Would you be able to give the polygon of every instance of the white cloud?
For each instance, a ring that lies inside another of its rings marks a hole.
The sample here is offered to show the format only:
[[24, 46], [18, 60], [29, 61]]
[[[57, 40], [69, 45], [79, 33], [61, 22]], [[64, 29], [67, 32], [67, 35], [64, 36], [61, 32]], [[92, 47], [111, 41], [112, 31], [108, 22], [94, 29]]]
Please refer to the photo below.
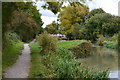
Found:
[[43, 8], [40, 7], [46, 3], [43, 1], [39, 1], [37, 2], [36, 3], [37, 8], [42, 15], [41, 17], [43, 22], [44, 22], [43, 26], [41, 27], [45, 28], [46, 26], [47, 25], [51, 23], [53, 22], [51, 21], [57, 21], [57, 15], [53, 15], [55, 14], [51, 11], [46, 9], [45, 11]]
[[98, 8], [102, 8], [105, 12], [115, 15], [118, 15], [118, 4], [119, 0], [92, 0], [94, 1], [89, 1], [85, 4], [89, 6], [90, 10]]
[[57, 21], [57, 17], [53, 17], [45, 16], [41, 16], [42, 20], [44, 23], [42, 27], [45, 28], [46, 26], [47, 25], [53, 22], [53, 21]]

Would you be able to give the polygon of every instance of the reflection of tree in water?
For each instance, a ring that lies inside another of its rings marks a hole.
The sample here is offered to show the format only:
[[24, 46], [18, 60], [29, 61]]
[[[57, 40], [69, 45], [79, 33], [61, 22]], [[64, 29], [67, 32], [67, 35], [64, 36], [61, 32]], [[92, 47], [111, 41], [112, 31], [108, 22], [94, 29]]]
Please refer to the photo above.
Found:
[[101, 69], [99, 70], [103, 69], [101, 70], [108, 68], [110, 68], [110, 70], [116, 70], [118, 67], [118, 52], [114, 50], [109, 49], [101, 47], [95, 47], [92, 49], [92, 53], [95, 53], [91, 56], [83, 59], [80, 59], [80, 60], [84, 66], [92, 68]]

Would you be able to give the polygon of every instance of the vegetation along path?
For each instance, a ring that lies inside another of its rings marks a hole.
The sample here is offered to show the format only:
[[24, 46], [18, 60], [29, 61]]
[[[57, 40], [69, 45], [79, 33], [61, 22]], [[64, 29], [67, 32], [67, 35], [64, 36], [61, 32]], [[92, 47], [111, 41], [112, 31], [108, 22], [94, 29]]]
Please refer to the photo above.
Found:
[[30, 54], [30, 49], [29, 44], [24, 44], [24, 49], [22, 51], [22, 55], [20, 56], [19, 57], [16, 63], [12, 66], [7, 69], [5, 73], [5, 77], [8, 78], [27, 78], [29, 73], [29, 70], [31, 63], [30, 64], [31, 59]]

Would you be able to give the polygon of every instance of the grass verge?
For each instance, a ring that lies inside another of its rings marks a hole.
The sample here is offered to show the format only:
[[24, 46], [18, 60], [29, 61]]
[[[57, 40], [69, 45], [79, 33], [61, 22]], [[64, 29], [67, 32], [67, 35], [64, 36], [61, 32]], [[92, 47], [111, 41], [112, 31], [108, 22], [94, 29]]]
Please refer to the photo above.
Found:
[[20, 55], [23, 48], [23, 44], [25, 43], [19, 41], [17, 42], [15, 42], [8, 46], [3, 50], [2, 59], [2, 65], [3, 73], [5, 69], [15, 63], [18, 58], [19, 54]]
[[[54, 53], [54, 52], [42, 54], [43, 53], [40, 53], [41, 48], [39, 47], [38, 43], [33, 43], [31, 44], [30, 45], [31, 50], [32, 54], [31, 53], [32, 60], [31, 58], [32, 65], [30, 71], [29, 78], [82, 78], [80, 79], [86, 78], [83, 80], [87, 80], [87, 78], [89, 78], [93, 80], [98, 79], [107, 78], [107, 70], [99, 72], [97, 71], [92, 70], [85, 68], [81, 64], [78, 60], [75, 59], [72, 53], [73, 52], [71, 52], [66, 49], [68, 47], [65, 45], [66, 48], [64, 48], [64, 46], [61, 48], [62, 47], [58, 47], [58, 52]], [[59, 46], [60, 46], [59, 42], [58, 41]], [[79, 43], [80, 45], [80, 40]]]
[[[47, 60], [47, 63], [46, 60], [47, 56], [46, 55], [42, 55], [39, 53], [41, 49], [38, 44], [39, 43], [32, 43], [31, 45], [30, 43], [31, 53], [31, 61], [32, 65], [30, 71], [29, 78], [37, 78], [48, 77], [49, 79], [52, 70], [54, 69], [50, 69], [53, 67], [49, 67], [49, 69], [46, 65], [50, 63], [54, 61], [53, 58], [54, 60], [54, 56], [51, 60]], [[46, 62], [47, 64], [45, 64]]]

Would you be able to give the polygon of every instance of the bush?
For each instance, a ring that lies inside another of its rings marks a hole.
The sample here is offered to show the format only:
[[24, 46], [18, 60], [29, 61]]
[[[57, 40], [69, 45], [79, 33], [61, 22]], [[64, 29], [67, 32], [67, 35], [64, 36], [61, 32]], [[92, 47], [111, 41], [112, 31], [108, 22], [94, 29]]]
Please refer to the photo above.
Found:
[[117, 43], [113, 41], [104, 41], [104, 47], [111, 48], [112, 49], [116, 49], [117, 47]]
[[3, 47], [1, 48], [3, 49], [9, 45], [13, 45], [15, 41], [16, 42], [20, 41], [20, 38], [16, 33], [12, 32], [7, 32], [3, 34], [5, 35], [4, 36], [3, 39], [4, 37], [3, 41], [4, 40], [2, 44]]
[[96, 80], [105, 78], [109, 77], [107, 75], [107, 70], [101, 71], [96, 71], [96, 69], [91, 69], [93, 70], [83, 67], [85, 66], [82, 66], [79, 60], [75, 59], [73, 53], [67, 49], [65, 48], [60, 48], [59, 46], [58, 51], [59, 52], [50, 52], [49, 54], [41, 55], [38, 54], [39, 49], [36, 49], [40, 46], [35, 44], [36, 45], [30, 45], [32, 52], [35, 52], [32, 55], [32, 66], [31, 70], [32, 69], [30, 77], [33, 78], [58, 78], [62, 79], [60, 78], [65, 78], [65, 80], [69, 78], [79, 78], [85, 80], [89, 80], [86, 78], [90, 78], [90, 80]]
[[114, 34], [112, 37], [106, 38], [105, 39], [103, 44], [105, 44], [102, 46], [113, 49], [117, 49], [119, 39], [118, 41], [118, 34]]
[[56, 61], [57, 63], [55, 65], [54, 77], [57, 78], [78, 78], [86, 80], [88, 80], [88, 78], [91, 80], [96, 80], [100, 79], [107, 78], [108, 75], [107, 74], [108, 70], [107, 69], [103, 71], [99, 71], [99, 73], [97, 70], [93, 69], [85, 68], [85, 67], [81, 65], [80, 61], [75, 59], [72, 53], [68, 50], [64, 48], [60, 48], [58, 53], [57, 55], [58, 59]]
[[103, 46], [105, 37], [102, 35], [98, 38], [97, 44], [100, 46]]
[[74, 47], [69, 48], [68, 50], [72, 51], [75, 55], [77, 58], [82, 57], [84, 57], [90, 55], [91, 50], [92, 46], [92, 43], [89, 41], [83, 41], [82, 43]]
[[41, 54], [42, 53], [50, 53], [51, 51], [56, 52], [57, 50], [57, 38], [52, 36], [46, 32], [45, 32], [39, 35], [39, 37], [38, 42], [40, 46], [42, 46]]

